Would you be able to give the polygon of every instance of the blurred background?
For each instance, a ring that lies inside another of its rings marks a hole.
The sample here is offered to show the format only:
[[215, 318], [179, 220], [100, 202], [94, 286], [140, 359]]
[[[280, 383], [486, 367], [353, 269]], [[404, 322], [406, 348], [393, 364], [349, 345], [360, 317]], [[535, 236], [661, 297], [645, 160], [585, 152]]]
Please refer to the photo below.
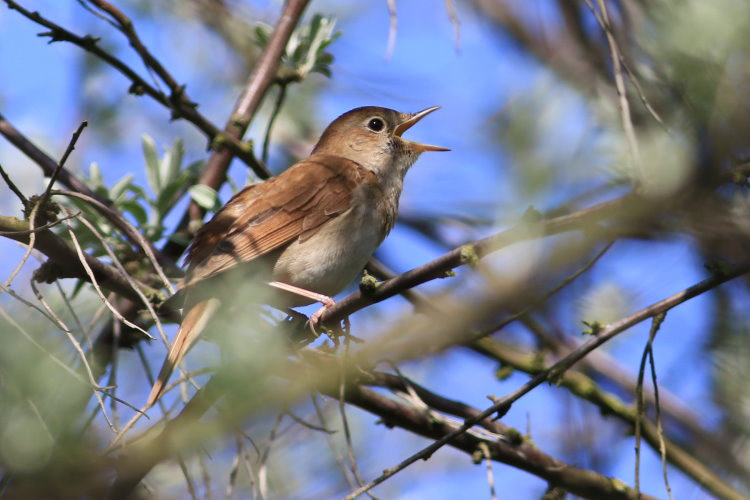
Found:
[[[245, 137], [275, 175], [307, 155], [327, 123], [352, 107], [374, 105], [414, 112], [436, 104], [443, 107], [407, 132], [410, 139], [451, 148], [451, 153], [425, 153], [407, 175], [398, 224], [374, 256], [396, 274], [418, 267], [459, 246], [542, 217], [566, 215], [635, 192], [641, 200], [594, 224], [545, 239], [542, 234], [456, 270], [456, 276], [424, 283], [416, 290], [461, 319], [467, 330], [487, 327], [534, 303], [534, 311], [492, 333], [499, 356], [464, 343], [470, 337], [446, 336], [442, 348], [413, 349], [397, 363], [400, 373], [434, 392], [482, 410], [528, 381], [536, 362], [551, 363], [588, 338], [583, 332], [605, 326], [740, 263], [747, 257], [747, 90], [750, 5], [738, 0], [669, 2], [536, 0], [347, 1], [312, 0], [298, 26], [311, 26], [314, 14], [325, 16], [314, 35], [327, 39], [321, 66], [297, 82], [271, 86]], [[209, 156], [207, 136], [186, 120], [171, 120], [169, 111], [149, 97], [128, 92], [132, 83], [101, 60], [69, 43], [36, 36], [47, 29], [8, 8], [0, 11], [0, 115], [51, 157], [59, 159], [82, 119], [89, 122], [65, 167], [109, 199], [160, 249], [175, 230], [192, 197], [185, 192]], [[749, 491], [750, 341], [746, 316], [747, 282], [740, 278], [669, 310], [653, 344], [666, 437], [725, 484], [707, 488], [709, 480], [672, 463], [666, 469], [674, 499], [740, 498]], [[34, 256], [12, 277], [26, 249], [10, 239], [0, 239], [1, 380], [0, 465], [6, 494], [25, 477], [53, 477], [74, 454], [103, 449], [134, 411], [107, 398], [111, 429], [90, 390], [70, 382], [59, 363], [80, 371], [80, 359], [64, 331], [18, 297], [38, 305], [30, 280], [39, 263]], [[298, 417], [338, 431], [331, 435], [311, 429], [272, 405], [247, 416], [242, 427], [254, 444], [227, 433], [203, 444], [197, 453], [158, 465], [148, 477], [149, 494], [161, 498], [341, 498], [353, 489], [335, 459], [351, 467], [336, 399], [318, 397], [324, 424], [307, 396], [285, 408]], [[571, 382], [545, 383], [517, 401], [502, 419], [554, 459], [635, 485], [634, 419], [636, 378], [652, 324], [644, 321], [595, 351], [574, 369], [603, 395], [602, 402]], [[142, 41], [185, 89], [207, 119], [222, 128], [283, 7], [283, 2], [240, 0], [118, 0], [115, 5], [131, 18]], [[445, 447], [372, 490], [380, 498], [491, 498], [486, 469], [463, 451]], [[382, 417], [347, 405], [352, 454], [365, 483], [431, 442], [406, 430], [379, 425]], [[136, 53], [91, 2], [18, 1], [20, 5], [77, 34], [99, 37], [98, 45], [136, 70], [148, 82], [155, 80]], [[112, 316], [91, 286], [69, 279], [38, 286], [87, 353]], [[368, 344], [394, 332], [424, 341], [437, 323], [400, 296], [353, 314], [351, 331]], [[117, 397], [140, 406], [149, 389], [144, 362], [156, 369], [167, 351], [159, 342], [131, 342], [102, 370], [101, 385], [117, 387]], [[42, 194], [49, 180], [35, 163], [5, 139], [0, 139], [0, 165], [24, 195]], [[500, 498], [541, 498], [550, 486], [542, 478], [497, 461], [491, 467]], [[261, 180], [246, 164], [235, 159], [219, 193], [190, 193], [211, 212], [246, 183]], [[667, 497], [659, 451], [644, 441], [640, 459], [640, 489], [659, 498]], [[157, 200], [170, 179], [149, 179], [149, 154], [174, 162], [177, 198], [165, 210]], [[186, 366], [195, 371], [218, 362], [218, 348], [204, 341], [191, 352]], [[0, 186], [0, 216], [24, 216], [18, 199], [3, 182]], [[90, 217], [116, 250], [127, 253], [112, 225], [92, 213]], [[100, 243], [78, 224], [85, 250], [110, 262]], [[543, 295], [596, 258], [594, 265], [552, 297]], [[266, 149], [264, 143], [276, 103], [281, 102]], [[160, 423], [141, 419], [132, 436]], [[179, 390], [166, 397], [174, 411]], [[648, 367], [644, 392], [652, 393]], [[284, 68], [300, 68], [290, 57]], [[62, 224], [54, 231], [68, 239]]]

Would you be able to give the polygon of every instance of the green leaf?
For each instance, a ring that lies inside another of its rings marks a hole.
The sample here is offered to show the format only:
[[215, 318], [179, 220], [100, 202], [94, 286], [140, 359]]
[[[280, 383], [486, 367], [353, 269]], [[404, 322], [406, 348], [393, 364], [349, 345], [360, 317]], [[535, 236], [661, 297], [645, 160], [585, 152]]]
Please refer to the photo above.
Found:
[[142, 137], [142, 147], [144, 155], [148, 184], [154, 194], [158, 194], [160, 190], [159, 165], [159, 159], [155, 144], [152, 138], [145, 134]]
[[125, 192], [128, 187], [132, 182], [134, 178], [134, 174], [128, 174], [124, 176], [111, 187], [109, 191], [109, 198], [116, 202]]
[[75, 299], [80, 291], [84, 289], [84, 285], [88, 285], [88, 282], [84, 280], [80, 279], [78, 279], [71, 294], [71, 299]]
[[197, 180], [204, 164], [204, 160], [196, 160], [185, 167], [182, 171], [188, 173], [188, 179], [192, 179]]
[[177, 243], [186, 247], [190, 244], [191, 240], [184, 235], [180, 233], [176, 233], [169, 235], [167, 239], [170, 241]]
[[141, 204], [137, 201], [133, 199], [128, 199], [120, 201], [117, 205], [121, 210], [131, 214], [137, 222], [137, 226], [142, 226], [146, 224], [148, 219], [148, 215], [146, 211]]
[[104, 184], [102, 175], [98, 163], [92, 162], [89, 168], [89, 182], [92, 189], [96, 190], [105, 187]]
[[180, 176], [180, 177], [166, 185], [159, 194], [155, 205], [157, 210], [162, 218], [166, 215], [174, 201], [173, 199], [177, 192], [188, 182], [187, 176]]
[[265, 48], [267, 46], [271, 29], [271, 27], [267, 25], [259, 23], [255, 28], [255, 36], [257, 45], [261, 48]]
[[160, 186], [164, 187], [174, 180], [179, 172], [183, 160], [184, 152], [184, 146], [182, 140], [178, 138], [164, 156], [161, 161], [160, 176]]
[[207, 210], [214, 210], [218, 208], [219, 204], [218, 195], [216, 191], [210, 187], [203, 184], [197, 184], [189, 188], [188, 192], [191, 197], [198, 205]]
[[150, 199], [146, 191], [142, 187], [135, 184], [131, 184], [127, 186], [127, 190], [132, 193], [136, 195], [137, 198], [149, 201]]

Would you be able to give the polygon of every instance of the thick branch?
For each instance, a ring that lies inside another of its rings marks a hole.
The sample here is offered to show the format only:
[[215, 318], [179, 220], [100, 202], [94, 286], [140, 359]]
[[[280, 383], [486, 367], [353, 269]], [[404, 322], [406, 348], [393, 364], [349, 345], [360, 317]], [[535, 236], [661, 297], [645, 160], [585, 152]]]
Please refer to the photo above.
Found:
[[[230, 139], [241, 140], [259, 107], [266, 92], [276, 77], [277, 69], [289, 39], [301, 16], [309, 0], [286, 0], [283, 10], [266, 48], [256, 66], [249, 76], [243, 91], [236, 103], [225, 126], [222, 136]], [[198, 182], [217, 190], [225, 180], [234, 152], [227, 149], [219, 148], [210, 156]], [[195, 202], [191, 202], [178, 227], [178, 231], [183, 230], [191, 220], [200, 220], [206, 211]], [[176, 244], [168, 244], [165, 248], [165, 252], [177, 256], [185, 249]], [[257, 173], [263, 178], [269, 178], [271, 173], [265, 170]]]
[[[48, 262], [54, 265], [53, 278], [76, 278], [91, 281], [80, 261], [77, 252], [64, 240], [48, 229], [36, 230], [36, 237], [34, 248], [40, 251], [50, 259]], [[142, 300], [123, 275], [114, 268], [86, 254], [86, 261], [93, 272], [99, 285], [138, 303]], [[25, 244], [29, 244], [29, 222], [13, 217], [0, 216], [0, 232], [6, 237]], [[143, 284], [139, 284], [141, 289], [154, 296], [158, 295], [158, 292]], [[36, 278], [45, 278], [42, 274]]]
[[[471, 454], [478, 450], [480, 443], [486, 443], [489, 447], [492, 459], [531, 473], [578, 496], [595, 499], [637, 499], [635, 491], [617, 479], [610, 478], [590, 470], [578, 468], [555, 459], [541, 451], [530, 443], [525, 441], [517, 444], [500, 440], [492, 441], [482, 439], [473, 433], [463, 433], [449, 441], [450, 446]], [[455, 429], [432, 419], [428, 413], [401, 403], [360, 386], [349, 388], [346, 394], [346, 401], [381, 417], [388, 426], [397, 426], [431, 439], [442, 439]], [[655, 498], [648, 495], [640, 495], [641, 499]]]
[[[639, 197], [632, 195], [627, 195], [622, 197], [565, 215], [535, 222], [525, 222], [489, 237], [459, 247], [432, 261], [378, 284], [375, 289], [366, 293], [360, 291], [354, 292], [326, 310], [321, 317], [322, 323], [331, 323], [339, 321], [365, 307], [402, 293], [411, 288], [432, 280], [446, 277], [448, 272], [457, 267], [472, 263], [488, 254], [522, 241], [572, 231], [594, 231], [597, 223], [610, 217], [626, 214], [630, 217], [637, 216], [634, 206]], [[646, 210], [642, 204], [637, 210]]]

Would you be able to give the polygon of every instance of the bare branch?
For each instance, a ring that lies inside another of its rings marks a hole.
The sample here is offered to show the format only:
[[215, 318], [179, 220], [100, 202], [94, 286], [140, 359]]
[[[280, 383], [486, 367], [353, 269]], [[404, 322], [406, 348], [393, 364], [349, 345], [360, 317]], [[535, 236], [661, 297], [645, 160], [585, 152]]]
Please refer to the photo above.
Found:
[[[258, 109], [267, 90], [275, 79], [278, 66], [288, 41], [309, 0], [287, 0], [276, 26], [262, 55], [247, 81], [225, 125], [222, 137], [239, 140], [243, 137], [251, 121]], [[198, 183], [217, 189], [224, 182], [234, 151], [221, 148], [211, 154], [199, 179]], [[179, 224], [179, 228], [185, 228], [190, 220], [200, 220], [205, 211], [196, 203], [192, 202]], [[164, 250], [171, 254], [180, 254], [182, 250], [173, 245]], [[264, 169], [256, 172], [262, 178], [269, 178], [271, 173]]]

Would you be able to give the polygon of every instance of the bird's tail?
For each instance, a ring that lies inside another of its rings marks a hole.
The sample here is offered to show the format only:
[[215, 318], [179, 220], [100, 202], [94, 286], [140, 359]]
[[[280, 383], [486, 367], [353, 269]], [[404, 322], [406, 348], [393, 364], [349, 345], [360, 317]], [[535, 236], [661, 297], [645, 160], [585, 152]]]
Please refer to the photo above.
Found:
[[205, 328], [210, 318], [214, 315], [220, 304], [219, 299], [211, 298], [206, 300], [198, 302], [191, 307], [183, 319], [168, 355], [152, 388], [145, 407], [147, 409], [154, 405], [162, 394], [169, 379], [177, 364], [179, 364]]

